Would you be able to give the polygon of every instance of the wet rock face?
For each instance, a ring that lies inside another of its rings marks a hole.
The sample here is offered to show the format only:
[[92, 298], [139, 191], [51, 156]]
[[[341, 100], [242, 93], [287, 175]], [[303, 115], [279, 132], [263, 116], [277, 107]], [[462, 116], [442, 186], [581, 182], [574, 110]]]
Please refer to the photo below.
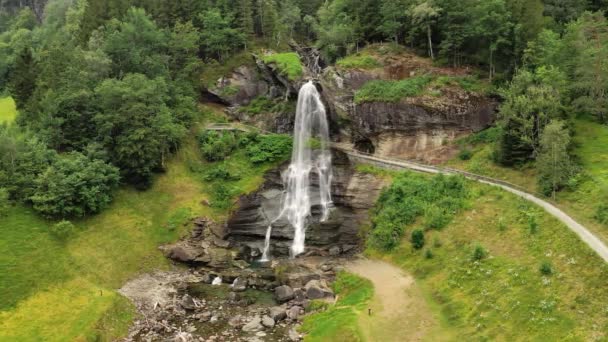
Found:
[[[345, 154], [334, 151], [333, 162], [332, 198], [335, 205], [328, 220], [320, 223], [321, 213], [320, 199], [315, 196], [311, 200], [313, 204], [312, 213], [306, 233], [307, 253], [314, 253], [322, 255], [329, 255], [331, 248], [338, 246], [339, 253], [343, 251], [354, 252], [361, 242], [358, 234], [360, 226], [368, 221], [368, 211], [373, 205], [383, 185], [383, 181], [376, 179], [372, 176], [356, 173]], [[279, 216], [284, 188], [281, 173], [287, 168], [287, 163], [280, 168], [269, 172], [265, 175], [265, 181], [261, 188], [256, 192], [241, 198], [239, 202], [239, 208], [228, 221], [226, 229], [230, 240], [237, 244], [246, 245], [253, 249], [262, 249], [267, 229], [271, 221]], [[287, 220], [283, 218], [273, 224], [271, 244], [271, 254], [275, 256], [283, 256], [288, 255], [294, 235], [293, 229]], [[312, 178], [313, 187], [312, 194], [318, 194], [317, 180]]]

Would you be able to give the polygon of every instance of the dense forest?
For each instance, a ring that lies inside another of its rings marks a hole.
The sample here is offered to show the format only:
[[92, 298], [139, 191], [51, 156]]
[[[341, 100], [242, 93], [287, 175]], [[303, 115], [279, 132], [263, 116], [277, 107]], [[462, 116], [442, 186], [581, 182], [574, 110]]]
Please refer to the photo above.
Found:
[[335, 0], [331, 1], [271, 0], [192, 0], [175, 2], [158, 0], [86, 0], [0, 1], [0, 91], [13, 97], [20, 113], [17, 126], [0, 127], [0, 190], [4, 198], [29, 203], [41, 214], [51, 217], [79, 216], [98, 212], [112, 200], [112, 191], [120, 184], [130, 184], [143, 189], [149, 186], [154, 173], [163, 170], [167, 157], [177, 150], [195, 115], [205, 67], [216, 65], [255, 45], [281, 50], [289, 49], [290, 41], [316, 46], [330, 63], [372, 43], [387, 42], [403, 45], [441, 65], [478, 68], [481, 77], [489, 80], [496, 88], [495, 94], [502, 99], [496, 160], [505, 165], [517, 165], [538, 159], [544, 192], [548, 194], [564, 186], [576, 171], [568, 155], [571, 116], [587, 116], [605, 124], [608, 120], [608, 24], [604, 12], [608, 5], [602, 0], [426, 0]]

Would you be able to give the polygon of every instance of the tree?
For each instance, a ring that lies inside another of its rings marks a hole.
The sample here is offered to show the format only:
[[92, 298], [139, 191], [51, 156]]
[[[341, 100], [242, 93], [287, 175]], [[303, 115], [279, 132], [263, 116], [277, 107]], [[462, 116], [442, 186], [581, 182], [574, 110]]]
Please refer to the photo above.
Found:
[[600, 123], [608, 123], [608, 20], [599, 12], [594, 13], [586, 12], [579, 20], [568, 27], [569, 40], [577, 52], [575, 58], [573, 90], [575, 97], [573, 104], [579, 112], [595, 116]]
[[[498, 160], [505, 165], [519, 164], [534, 159], [538, 154], [540, 143], [540, 135], [550, 120], [565, 117], [563, 100], [566, 92], [566, 77], [559, 69], [552, 67], [541, 67], [533, 73], [526, 70], [520, 70], [513, 79], [508, 88], [501, 92], [505, 100], [500, 108], [499, 115], [502, 131], [501, 142], [499, 146]], [[521, 152], [531, 152], [522, 156]]]
[[544, 129], [540, 141], [540, 152], [537, 161], [537, 165], [539, 172], [539, 186], [542, 192], [546, 195], [551, 195], [555, 200], [555, 193], [571, 178], [573, 167], [568, 152], [568, 147], [570, 144], [570, 136], [564, 122], [559, 120], [552, 120]]
[[10, 205], [10, 201], [9, 194], [8, 190], [4, 188], [0, 188], [0, 217], [3, 217], [7, 215], [9, 211]]
[[166, 157], [176, 149], [185, 133], [185, 128], [171, 112], [166, 103], [170, 100], [168, 85], [163, 78], [150, 79], [140, 74], [128, 74], [122, 80], [108, 79], [101, 83], [95, 90], [97, 100], [100, 110], [94, 119], [97, 129], [97, 135], [110, 156], [110, 160], [119, 167], [126, 181], [144, 188], [149, 186], [153, 172], [164, 167]]
[[238, 5], [238, 17], [239, 27], [245, 35], [250, 36], [254, 35], [254, 29], [253, 6], [253, 0], [239, 0]]
[[14, 65], [9, 74], [10, 81], [9, 86], [10, 92], [15, 101], [17, 108], [21, 109], [24, 108], [29, 99], [33, 94], [36, 87], [37, 73], [36, 64], [33, 58], [31, 49], [26, 48], [20, 52], [17, 57]]
[[211, 9], [206, 11], [199, 15], [199, 19], [202, 23], [201, 34], [201, 43], [204, 51], [207, 56], [214, 57], [221, 60], [231, 52], [240, 47], [244, 46], [245, 42], [244, 34], [231, 27], [232, 18], [228, 16], [223, 16], [219, 10], [215, 9]]
[[31, 199], [34, 210], [47, 217], [81, 217], [87, 214], [97, 213], [111, 203], [113, 190], [117, 187], [119, 180], [119, 172], [117, 168], [100, 160], [92, 160], [77, 152], [72, 152], [61, 157], [36, 179], [36, 189]]
[[407, 13], [403, 9], [411, 6], [410, 0], [383, 0], [380, 7], [380, 14], [382, 17], [382, 22], [378, 29], [381, 32], [388, 37], [393, 39], [396, 44], [400, 41], [400, 36], [405, 29], [405, 25], [407, 17]]
[[358, 40], [356, 36], [355, 27], [356, 23], [353, 17], [349, 15], [347, 11], [349, 4], [344, 0], [336, 0], [332, 2], [327, 2], [319, 9], [318, 16], [318, 22], [313, 23], [313, 28], [318, 38], [316, 45], [324, 54], [328, 60], [333, 61], [343, 56], [352, 51]]
[[415, 229], [414, 231], [413, 229], [411, 236], [411, 240], [412, 246], [416, 249], [421, 249], [425, 244], [424, 232], [420, 229]]
[[[491, 83], [496, 72], [496, 64], [495, 66], [496, 55], [500, 53], [502, 47], [508, 46], [510, 42], [509, 37], [512, 28], [512, 24], [509, 20], [509, 14], [505, 4], [504, 0], [488, 0], [484, 1], [480, 1], [474, 9], [472, 22], [471, 24], [474, 31], [473, 39], [478, 39], [478, 44], [485, 47], [488, 54], [489, 79]], [[479, 53], [483, 56], [483, 50]]]
[[424, 1], [416, 5], [411, 8], [410, 13], [414, 25], [423, 27], [426, 32], [427, 37], [428, 49], [429, 56], [434, 59], [433, 45], [432, 40], [432, 32], [431, 27], [436, 19], [439, 15], [442, 9], [438, 7], [430, 0]]

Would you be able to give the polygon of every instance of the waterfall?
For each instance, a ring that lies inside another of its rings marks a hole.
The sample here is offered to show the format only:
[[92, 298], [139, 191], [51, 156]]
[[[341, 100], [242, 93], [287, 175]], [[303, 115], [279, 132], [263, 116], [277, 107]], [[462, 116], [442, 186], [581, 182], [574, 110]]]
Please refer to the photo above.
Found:
[[267, 230], [262, 260], [268, 260], [272, 228], [272, 224], [281, 218], [286, 218], [294, 230], [294, 238], [291, 250], [291, 256], [294, 257], [304, 252], [305, 248], [305, 232], [313, 203], [314, 198], [311, 192], [311, 175], [316, 174], [318, 178], [319, 188], [318, 198], [321, 209], [321, 222], [327, 221], [332, 203], [331, 196], [331, 183], [332, 179], [331, 166], [331, 154], [329, 150], [329, 129], [325, 109], [318, 92], [312, 81], [310, 81], [301, 87], [298, 98], [294, 131], [294, 138], [291, 162], [284, 176], [284, 183], [286, 187], [282, 202], [282, 209], [278, 217], [271, 222]]

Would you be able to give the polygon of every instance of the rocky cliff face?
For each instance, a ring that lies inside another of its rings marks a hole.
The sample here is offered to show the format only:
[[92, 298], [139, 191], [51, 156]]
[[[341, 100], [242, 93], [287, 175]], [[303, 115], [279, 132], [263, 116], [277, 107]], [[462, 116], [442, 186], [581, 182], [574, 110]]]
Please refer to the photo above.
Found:
[[[321, 211], [318, 198], [313, 198], [313, 213], [306, 234], [307, 253], [322, 254], [335, 253], [354, 251], [360, 244], [359, 228], [369, 222], [368, 211], [372, 207], [384, 183], [374, 177], [356, 172], [346, 156], [338, 152], [334, 152], [333, 159], [333, 169], [332, 198], [335, 206], [328, 221], [320, 222]], [[227, 223], [227, 234], [229, 240], [255, 248], [262, 249], [267, 229], [270, 223], [279, 215], [284, 186], [281, 175], [287, 165], [266, 174], [263, 186], [255, 193], [242, 197], [239, 202], [239, 208]], [[271, 251], [274, 256], [288, 255], [294, 234], [293, 229], [285, 219], [281, 219], [273, 223]], [[313, 180], [313, 193], [317, 193], [315, 184], [317, 180]]]

